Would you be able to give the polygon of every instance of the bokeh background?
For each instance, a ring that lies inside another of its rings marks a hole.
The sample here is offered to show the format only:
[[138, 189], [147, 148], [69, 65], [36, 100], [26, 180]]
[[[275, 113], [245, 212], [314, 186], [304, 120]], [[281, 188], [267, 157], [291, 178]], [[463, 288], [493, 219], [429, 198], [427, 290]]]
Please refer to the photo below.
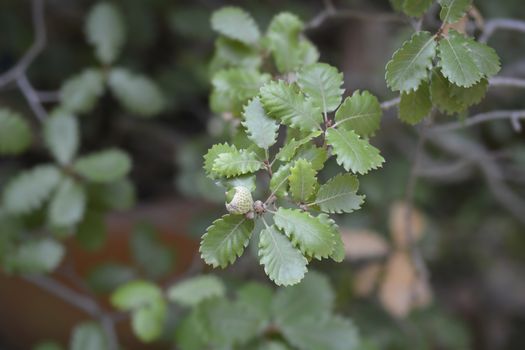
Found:
[[[203, 155], [209, 146], [223, 137], [224, 121], [210, 112], [208, 105], [210, 68], [215, 36], [209, 25], [210, 14], [224, 4], [239, 5], [251, 13], [264, 29], [273, 15], [284, 10], [297, 13], [306, 23], [324, 8], [322, 1], [210, 1], [127, 0], [113, 2], [123, 11], [127, 29], [127, 40], [118, 64], [153, 77], [166, 96], [167, 108], [156, 118], [140, 119], [126, 113], [110, 94], [106, 94], [92, 112], [82, 117], [82, 153], [115, 145], [129, 152], [133, 160], [131, 178], [136, 190], [129, 195], [134, 207], [109, 215], [104, 233], [105, 241], [96, 251], [87, 249], [73, 238], [68, 239], [68, 254], [56, 277], [74, 286], [71, 276], [107, 307], [106, 294], [119, 283], [141, 275], [165, 283], [193, 268], [208, 270], [194, 261], [199, 238], [213, 219], [223, 212], [223, 192], [206, 179], [201, 169]], [[474, 154], [472, 159], [447, 152], [437, 145], [430, 145], [420, 167], [414, 198], [418, 220], [422, 221], [420, 246], [428, 265], [433, 297], [431, 303], [400, 320], [385, 308], [377, 297], [368, 293], [362, 270], [370, 266], [349, 260], [341, 264], [317, 263], [315, 268], [329, 274], [337, 293], [338, 311], [350, 315], [362, 333], [377, 340], [381, 349], [442, 349], [517, 350], [525, 348], [525, 212], [510, 209], [483, 175]], [[346, 93], [366, 88], [384, 101], [394, 98], [384, 82], [384, 67], [393, 52], [413, 31], [407, 24], [366, 19], [332, 18], [305, 33], [319, 48], [321, 60], [338, 67], [344, 73]], [[395, 108], [385, 112], [375, 143], [386, 159], [384, 167], [361, 180], [361, 190], [367, 197], [365, 208], [340, 220], [344, 232], [369, 234], [376, 238], [362, 243], [362, 249], [381, 249], [390, 244], [396, 205], [404, 198], [416, 142], [416, 131], [395, 118]], [[87, 317], [22, 280], [2, 274], [0, 278], [0, 349], [27, 349], [43, 338], [67, 340], [72, 323]], [[92, 48], [85, 42], [84, 19], [93, 1], [48, 0], [45, 14], [48, 38], [45, 49], [27, 72], [34, 86], [52, 98], [64, 80], [95, 62]], [[525, 141], [523, 132], [516, 132], [508, 121], [495, 121], [470, 128], [460, 134], [484, 150], [483, 156], [500, 167], [506, 184], [513, 193], [525, 195]], [[22, 56], [34, 39], [29, 1], [5, 0], [0, 4], [0, 72], [6, 71]], [[499, 31], [488, 42], [496, 49], [502, 60], [501, 76], [525, 78], [525, 32]], [[470, 110], [470, 115], [481, 111], [525, 109], [525, 89], [491, 88], [485, 100]], [[525, 7], [521, 0], [475, 0], [482, 20], [501, 17], [525, 20]], [[16, 171], [50, 159], [38, 140], [24, 156], [0, 159], [0, 189]], [[253, 254], [230, 268], [217, 272], [228, 281], [266, 279]], [[15, 87], [7, 86], [0, 91], [0, 105], [23, 112], [36, 130], [38, 126], [22, 95]], [[335, 1], [338, 7], [373, 13], [393, 12], [389, 1]], [[118, 327], [129, 347], [136, 346], [124, 319]], [[164, 348], [158, 344], [140, 348]]]

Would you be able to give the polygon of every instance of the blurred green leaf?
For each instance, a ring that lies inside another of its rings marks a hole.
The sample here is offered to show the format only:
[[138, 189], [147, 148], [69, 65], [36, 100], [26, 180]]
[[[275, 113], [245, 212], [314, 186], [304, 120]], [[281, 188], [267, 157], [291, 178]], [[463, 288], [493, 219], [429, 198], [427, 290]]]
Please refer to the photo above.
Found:
[[225, 295], [225, 287], [221, 280], [215, 276], [211, 275], [203, 275], [184, 280], [176, 283], [167, 290], [167, 297], [172, 301], [188, 307], [195, 306], [204, 300], [216, 297], [221, 297]]
[[142, 308], [144, 306], [153, 303], [163, 298], [162, 292], [158, 286], [151, 282], [140, 280], [134, 280], [136, 281], [131, 281], [118, 287], [111, 295], [111, 302], [113, 306], [120, 310], [129, 311]]
[[74, 180], [70, 178], [63, 178], [56, 191], [50, 201], [48, 215], [48, 219], [50, 224], [55, 227], [69, 227], [81, 221], [83, 217], [86, 205], [86, 198], [84, 188]]
[[118, 263], [108, 262], [97, 266], [92, 269], [87, 276], [86, 280], [91, 289], [97, 293], [109, 293], [115, 290], [119, 286], [128, 282], [137, 276], [135, 272], [131, 267]]
[[107, 149], [102, 151], [79, 157], [74, 164], [74, 170], [80, 175], [93, 182], [107, 183], [119, 180], [128, 174], [131, 168], [131, 160], [127, 153], [118, 149]]
[[60, 263], [64, 255], [64, 247], [56, 241], [48, 238], [33, 240], [29, 240], [19, 245], [16, 249], [5, 256], [4, 263], [4, 267], [8, 272], [23, 273], [27, 274], [36, 273], [41, 273], [50, 272], [56, 268]]
[[63, 83], [60, 89], [60, 105], [65, 111], [73, 113], [86, 113], [91, 111], [100, 97], [104, 93], [105, 85], [105, 79], [103, 74], [99, 69], [89, 68], [70, 78]]
[[100, 249], [104, 245], [106, 238], [106, 234], [105, 215], [99, 212], [91, 210], [86, 213], [83, 218], [81, 222], [77, 225], [75, 237], [78, 242], [82, 245], [82, 247], [88, 250], [93, 251]]
[[131, 72], [122, 68], [116, 68], [111, 70], [108, 81], [109, 86], [113, 94], [126, 109], [131, 113], [143, 117], [151, 117], [160, 113], [164, 110], [166, 103], [164, 95], [159, 86], [151, 79], [143, 75]]
[[254, 44], [260, 39], [260, 33], [256, 23], [250, 15], [250, 14], [240, 8], [229, 6], [227, 7], [223, 7], [212, 14], [211, 21], [211, 25], [214, 30], [225, 36], [242, 42], [246, 44]]
[[165, 301], [162, 299], [155, 299], [155, 300], [133, 312], [132, 317], [132, 329], [139, 339], [146, 343], [151, 342], [159, 338], [163, 331], [167, 315], [167, 309]]
[[79, 146], [79, 126], [77, 120], [72, 116], [66, 113], [58, 111], [46, 120], [44, 126], [44, 140], [46, 145], [51, 152], [53, 156], [58, 163], [63, 165], [71, 162], [75, 155]]
[[98, 323], [92, 322], [85, 322], [76, 326], [73, 331], [70, 343], [69, 350], [104, 350], [109, 349], [108, 341], [107, 336], [102, 328]]
[[122, 16], [118, 9], [113, 4], [106, 2], [98, 2], [90, 11], [87, 17], [85, 29], [87, 41], [94, 46], [97, 58], [104, 64], [111, 64], [116, 60], [125, 41], [125, 29]]
[[30, 127], [26, 120], [19, 114], [4, 108], [0, 108], [0, 155], [14, 155], [24, 152], [30, 145], [32, 140], [32, 136]]

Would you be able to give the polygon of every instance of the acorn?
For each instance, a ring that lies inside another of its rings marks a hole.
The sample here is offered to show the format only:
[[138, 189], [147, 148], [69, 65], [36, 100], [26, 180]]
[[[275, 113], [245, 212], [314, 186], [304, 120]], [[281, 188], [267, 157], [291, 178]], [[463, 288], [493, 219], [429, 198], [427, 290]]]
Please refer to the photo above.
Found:
[[225, 205], [229, 213], [234, 214], [240, 215], [245, 214], [253, 210], [253, 199], [250, 191], [245, 187], [241, 186], [237, 186], [226, 192], [226, 201]]

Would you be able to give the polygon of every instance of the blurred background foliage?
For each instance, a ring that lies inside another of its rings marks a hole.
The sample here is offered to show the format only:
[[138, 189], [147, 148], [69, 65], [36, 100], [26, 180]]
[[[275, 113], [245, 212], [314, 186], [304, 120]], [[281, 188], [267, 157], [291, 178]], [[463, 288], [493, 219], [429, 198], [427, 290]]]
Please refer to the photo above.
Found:
[[[188, 268], [180, 244], [164, 240], [154, 227], [174, 210], [186, 210], [189, 214], [179, 218], [185, 222], [175, 231], [190, 236], [193, 246], [217, 212], [222, 212], [223, 192], [203, 175], [201, 157], [212, 143], [224, 139], [228, 132], [228, 123], [209, 112], [210, 66], [215, 36], [209, 25], [210, 13], [224, 4], [238, 5], [250, 11], [263, 29], [274, 14], [283, 10], [296, 13], [306, 22], [324, 8], [321, 1], [288, 0], [260, 1], [207, 1], [127, 0], [113, 2], [123, 11], [127, 29], [127, 41], [117, 64], [152, 77], [159, 84], [166, 98], [167, 108], [155, 119], [141, 119], [126, 114], [110, 94], [105, 94], [94, 110], [81, 118], [81, 152], [93, 151], [104, 147], [117, 146], [129, 152], [133, 160], [131, 179], [136, 189], [137, 210], [156, 213], [148, 216], [150, 222], [139, 222], [140, 213], [121, 213], [118, 219], [127, 223], [126, 233], [130, 259], [103, 257], [96, 265], [81, 274], [91, 291], [105, 295], [119, 284], [139, 276], [158, 281]], [[317, 263], [316, 269], [330, 275], [336, 294], [336, 311], [352, 318], [367, 342], [361, 350], [384, 349], [488, 349], [525, 350], [525, 227], [498, 202], [475, 166], [470, 166], [455, 176], [437, 175], [419, 180], [415, 193], [415, 202], [425, 223], [421, 241], [422, 250], [428, 262], [434, 296], [432, 305], [413, 312], [403, 321], [389, 315], [377, 297], [363, 297], [356, 285], [364, 282], [358, 278], [364, 263], [350, 259], [342, 264]], [[319, 49], [322, 60], [341, 68], [345, 77], [345, 88], [350, 93], [357, 88], [370, 90], [382, 100], [393, 98], [384, 82], [384, 67], [394, 50], [412, 31], [403, 25], [373, 21], [333, 19], [306, 33]], [[347, 232], [371, 232], [386, 242], [390, 240], [389, 216], [395, 202], [403, 199], [415, 143], [415, 133], [411, 127], [401, 124], [390, 109], [385, 115], [376, 141], [387, 161], [381, 170], [363, 178], [361, 192], [367, 196], [366, 207], [339, 222]], [[55, 93], [65, 79], [96, 63], [92, 49], [84, 39], [84, 19], [93, 1], [48, 0], [46, 6], [48, 41], [45, 49], [27, 73], [37, 90]], [[466, 130], [464, 134], [477, 140], [499, 160], [516, 191], [525, 191], [525, 148], [523, 133], [515, 133], [508, 122], [497, 121]], [[0, 71], [5, 71], [21, 57], [33, 40], [29, 1], [4, 0], [0, 5]], [[501, 56], [504, 76], [525, 77], [525, 37], [522, 33], [501, 31], [492, 36], [490, 43]], [[32, 148], [21, 157], [0, 159], [0, 189], [16, 171], [50, 159], [38, 138]], [[485, 101], [472, 109], [471, 113], [496, 109], [524, 109], [523, 89], [490, 89]], [[504, 17], [525, 19], [525, 8], [521, 0], [476, 0], [475, 5], [484, 18]], [[233, 286], [238, 280], [265, 279], [255, 258], [256, 254], [243, 260], [240, 265], [218, 273]], [[22, 112], [36, 131], [38, 126], [19, 91], [9, 86], [0, 90], [0, 105]], [[346, 0], [336, 2], [337, 6], [371, 12], [390, 12], [389, 1]], [[13, 339], [8, 333], [22, 334], [3, 321], [0, 342], [5, 349], [11, 349]], [[100, 249], [111, 240], [93, 243], [92, 236], [80, 251]], [[451, 160], [436, 147], [428, 150], [445, 164]], [[9, 279], [2, 278], [0, 288], [8, 289]]]

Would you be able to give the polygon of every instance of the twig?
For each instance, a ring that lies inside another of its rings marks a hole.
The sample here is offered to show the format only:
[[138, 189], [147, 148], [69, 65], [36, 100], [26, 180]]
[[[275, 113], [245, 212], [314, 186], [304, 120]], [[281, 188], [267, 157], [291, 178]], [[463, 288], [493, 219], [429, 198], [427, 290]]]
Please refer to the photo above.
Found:
[[92, 299], [71, 289], [55, 280], [45, 276], [36, 275], [23, 277], [24, 280], [58, 297], [62, 300], [83, 311], [92, 317], [99, 320], [108, 338], [110, 350], [115, 350], [119, 349], [118, 340], [112, 318], [102, 310], [98, 304]]
[[481, 171], [494, 197], [520, 222], [525, 226], [525, 200], [515, 193], [503, 180], [502, 171], [495, 160], [490, 157], [482, 146], [457, 134], [448, 133], [430, 134], [428, 139], [435, 145], [447, 152], [467, 160], [477, 165]]
[[26, 71], [28, 67], [40, 53], [45, 46], [47, 38], [44, 17], [44, 0], [32, 0], [32, 17], [34, 29], [34, 35], [35, 39], [32, 45], [24, 55], [18, 62], [18, 63], [9, 70], [0, 76], [0, 87], [14, 81]]
[[320, 27], [327, 19], [353, 19], [365, 21], [373, 21], [381, 22], [402, 23], [404, 24], [409, 23], [407, 19], [399, 15], [392, 13], [374, 13], [350, 9], [338, 9], [333, 5], [331, 1], [326, 0], [324, 3], [325, 4], [324, 9], [320, 12], [307, 23], [304, 30], [311, 30]]
[[525, 110], [512, 110], [508, 111], [495, 111], [477, 114], [462, 121], [452, 122], [439, 125], [432, 127], [430, 130], [431, 133], [437, 133], [459, 129], [471, 126], [485, 122], [489, 121], [507, 119], [514, 120], [525, 119]]
[[514, 78], [506, 77], [494, 77], [489, 80], [490, 87], [508, 87], [525, 88], [525, 79]]
[[17, 77], [16, 82], [20, 90], [26, 99], [30, 107], [41, 123], [47, 118], [47, 113], [40, 101], [36, 92], [27, 78], [28, 77], [24, 74]]
[[486, 21], [483, 32], [479, 38], [480, 42], [486, 43], [494, 33], [498, 30], [503, 29], [522, 32], [525, 33], [525, 21], [518, 20], [514, 19], [507, 19], [502, 18], [498, 19], [493, 19]]
[[400, 103], [400, 97], [398, 97], [396, 98], [382, 102], [380, 106], [381, 106], [381, 109], [386, 110], [390, 109], [390, 108], [394, 107]]
[[36, 91], [37, 96], [40, 102], [43, 103], [52, 103], [59, 102], [60, 100], [60, 93], [57, 91]]

